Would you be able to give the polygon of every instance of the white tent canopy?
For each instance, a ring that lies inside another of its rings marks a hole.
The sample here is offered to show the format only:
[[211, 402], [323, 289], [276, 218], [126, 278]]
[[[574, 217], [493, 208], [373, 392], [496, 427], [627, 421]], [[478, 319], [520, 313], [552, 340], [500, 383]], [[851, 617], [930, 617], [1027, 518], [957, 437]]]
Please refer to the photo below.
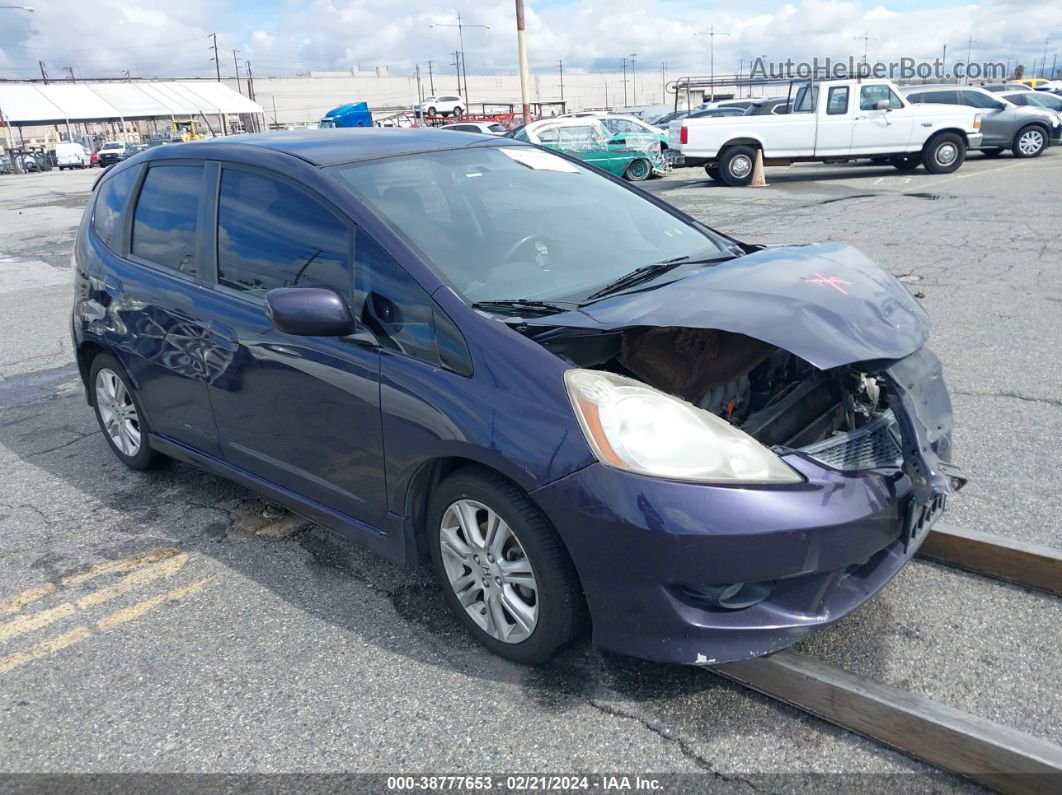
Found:
[[77, 121], [111, 121], [216, 114], [250, 114], [263, 113], [263, 109], [256, 103], [221, 83], [207, 80], [198, 81], [86, 83], [0, 83], [0, 111], [7, 122], [13, 125], [38, 125]]

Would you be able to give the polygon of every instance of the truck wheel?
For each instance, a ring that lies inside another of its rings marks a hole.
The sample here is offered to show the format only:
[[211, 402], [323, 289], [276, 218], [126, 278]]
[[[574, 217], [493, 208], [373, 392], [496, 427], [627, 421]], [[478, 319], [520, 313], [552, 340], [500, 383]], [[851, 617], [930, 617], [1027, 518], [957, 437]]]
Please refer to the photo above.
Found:
[[463, 109], [459, 106], [458, 106], [454, 108], [453, 112], [453, 116], [458, 117], [464, 116], [463, 115]]
[[643, 158], [637, 158], [630, 163], [624, 175], [627, 180], [632, 181], [643, 181], [649, 178], [652, 173], [652, 166], [650, 162]]
[[942, 174], [951, 173], [957, 170], [965, 160], [966, 148], [963, 139], [955, 133], [942, 133], [929, 141], [923, 149], [922, 156], [922, 164], [928, 172], [934, 174]]
[[1012, 152], [1015, 157], [1022, 158], [1030, 158], [1039, 156], [1047, 148], [1048, 140], [1043, 128], [1036, 125], [1028, 125], [1018, 131], [1013, 141]]
[[912, 171], [918, 168], [920, 164], [920, 158], [916, 155], [896, 155], [887, 160], [892, 166], [901, 171]]
[[705, 166], [705, 170], [708, 177], [712, 180], [717, 182], [721, 182], [721, 177], [718, 165], [709, 165]]
[[726, 185], [736, 187], [750, 185], [752, 178], [752, 174], [756, 156], [756, 149], [749, 146], [735, 146], [726, 150], [720, 159], [718, 167], [721, 181]]

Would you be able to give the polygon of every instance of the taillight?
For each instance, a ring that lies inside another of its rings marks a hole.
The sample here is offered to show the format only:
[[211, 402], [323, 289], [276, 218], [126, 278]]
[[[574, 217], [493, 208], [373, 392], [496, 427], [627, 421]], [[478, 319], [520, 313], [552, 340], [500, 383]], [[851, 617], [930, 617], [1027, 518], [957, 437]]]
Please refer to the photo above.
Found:
[[680, 144], [688, 144], [688, 128], [684, 123], [680, 130]]

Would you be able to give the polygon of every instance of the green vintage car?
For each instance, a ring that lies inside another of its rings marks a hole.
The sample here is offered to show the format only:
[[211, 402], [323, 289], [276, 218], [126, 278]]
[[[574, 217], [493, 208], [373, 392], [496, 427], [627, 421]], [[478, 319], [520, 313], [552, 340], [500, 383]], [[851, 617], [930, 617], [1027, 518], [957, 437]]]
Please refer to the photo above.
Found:
[[655, 174], [665, 173], [667, 169], [662, 153], [660, 141], [657, 136], [641, 133], [611, 133], [597, 117], [557, 117], [540, 120], [516, 129], [510, 136], [516, 139], [538, 144], [567, 153], [609, 173], [634, 181], [642, 181]]

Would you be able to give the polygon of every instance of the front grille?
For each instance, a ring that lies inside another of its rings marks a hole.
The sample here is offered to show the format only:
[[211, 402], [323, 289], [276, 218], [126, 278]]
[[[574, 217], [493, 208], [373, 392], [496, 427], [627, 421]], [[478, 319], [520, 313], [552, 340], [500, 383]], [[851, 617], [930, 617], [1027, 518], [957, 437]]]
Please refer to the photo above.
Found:
[[902, 463], [902, 452], [899, 443], [899, 429], [892, 411], [888, 410], [856, 431], [840, 434], [801, 449], [807, 456], [824, 465], [842, 471], [858, 471], [871, 469], [900, 467]]

